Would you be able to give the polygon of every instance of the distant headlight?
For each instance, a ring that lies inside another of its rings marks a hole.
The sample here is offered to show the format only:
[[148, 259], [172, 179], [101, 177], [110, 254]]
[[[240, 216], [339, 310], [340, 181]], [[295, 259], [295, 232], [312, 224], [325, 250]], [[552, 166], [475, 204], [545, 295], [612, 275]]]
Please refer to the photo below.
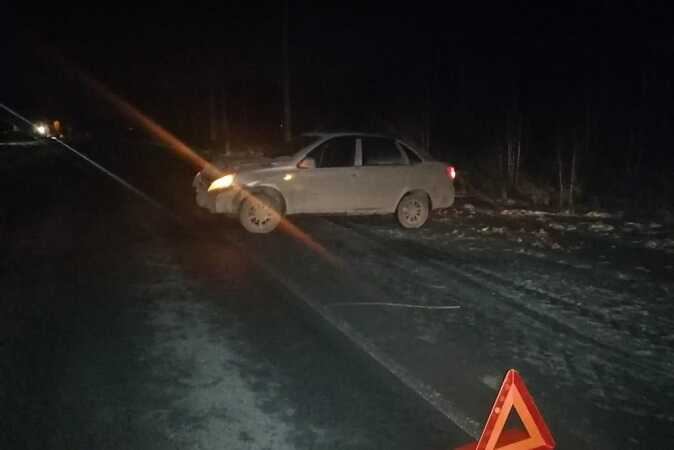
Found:
[[38, 123], [34, 125], [34, 128], [35, 130], [39, 135], [46, 136], [49, 130], [48, 126], [44, 124], [40, 123]]
[[208, 188], [208, 192], [215, 190], [228, 188], [233, 184], [234, 180], [234, 174], [229, 174], [224, 176], [213, 181]]

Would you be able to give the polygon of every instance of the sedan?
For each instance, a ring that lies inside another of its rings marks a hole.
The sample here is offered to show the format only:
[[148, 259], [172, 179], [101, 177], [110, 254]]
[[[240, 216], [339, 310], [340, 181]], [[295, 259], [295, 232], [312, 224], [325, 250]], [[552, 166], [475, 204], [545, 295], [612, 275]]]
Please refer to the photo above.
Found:
[[237, 217], [244, 228], [252, 233], [269, 233], [277, 227], [285, 215], [304, 214], [345, 214], [350, 215], [395, 214], [401, 226], [408, 229], [420, 228], [426, 223], [432, 210], [452, 206], [455, 196], [453, 183], [456, 173], [454, 167], [434, 159], [428, 154], [397, 138], [379, 134], [341, 132], [337, 133], [305, 133], [285, 145], [281, 156], [273, 158], [259, 156], [241, 159], [229, 158], [219, 162], [217, 175], [213, 170], [202, 170], [193, 178], [197, 204], [213, 213], [224, 214]]

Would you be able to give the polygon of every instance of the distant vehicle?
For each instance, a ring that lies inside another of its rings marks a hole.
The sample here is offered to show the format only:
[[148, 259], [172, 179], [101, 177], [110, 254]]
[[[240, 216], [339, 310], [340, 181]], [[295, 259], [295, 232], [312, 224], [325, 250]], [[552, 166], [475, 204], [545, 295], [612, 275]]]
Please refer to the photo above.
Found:
[[0, 147], [21, 147], [42, 145], [45, 141], [42, 137], [32, 131], [28, 132], [15, 124], [4, 120], [0, 120]]
[[34, 146], [49, 145], [49, 138], [58, 138], [62, 140], [66, 138], [65, 128], [63, 124], [60, 120], [49, 120], [41, 118], [32, 123], [32, 126], [28, 127], [24, 124], [6, 119], [0, 119], [0, 146], [10, 147], [11, 146]]
[[196, 175], [193, 182], [198, 205], [212, 212], [237, 217], [244, 228], [252, 233], [268, 233], [275, 229], [284, 215], [303, 214], [348, 214], [352, 215], [395, 214], [402, 227], [410, 229], [419, 228], [425, 224], [432, 210], [451, 206], [454, 201], [454, 167], [435, 160], [429, 155], [396, 138], [377, 134], [341, 132], [337, 133], [308, 133], [300, 135], [280, 150], [283, 155], [273, 158], [266, 157], [228, 158], [215, 165], [221, 171], [217, 175], [205, 168]]
[[64, 138], [64, 128], [60, 120], [39, 120], [34, 123], [33, 128], [33, 132], [38, 136], [47, 138], [52, 137], [56, 137], [62, 139]]

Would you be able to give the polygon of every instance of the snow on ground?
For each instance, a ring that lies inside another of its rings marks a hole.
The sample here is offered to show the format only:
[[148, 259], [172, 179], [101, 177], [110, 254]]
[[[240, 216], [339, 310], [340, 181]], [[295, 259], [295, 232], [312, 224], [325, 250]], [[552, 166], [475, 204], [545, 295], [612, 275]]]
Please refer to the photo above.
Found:
[[[153, 344], [143, 357], [145, 364], [152, 369], [152, 381], [146, 381], [147, 389], [159, 396], [169, 391], [173, 400], [169, 409], [150, 409], [143, 415], [145, 420], [182, 448], [294, 448], [290, 440], [292, 428], [285, 417], [275, 417], [262, 408], [278, 387], [270, 384], [263, 390], [253, 390], [249, 380], [240, 372], [239, 367], [261, 364], [245, 359], [245, 341], [239, 336], [237, 320], [230, 316], [227, 327], [216, 327], [211, 321], [218, 313], [208, 310], [213, 306], [195, 299], [178, 265], [171, 261], [170, 256], [155, 254], [148, 264], [156, 267], [162, 277], [142, 288], [145, 296], [155, 299], [148, 311], [148, 323], [154, 334]], [[290, 418], [294, 412], [286, 411]]]
[[[561, 250], [562, 246], [548, 238], [548, 230], [562, 233], [566, 232], [589, 233], [597, 237], [618, 241], [622, 244], [629, 244], [633, 246], [661, 250], [674, 254], [674, 224], [664, 224], [650, 220], [636, 221], [625, 219], [623, 212], [613, 213], [601, 211], [592, 211], [582, 214], [573, 214], [569, 212], [556, 212], [531, 209], [507, 209], [497, 210], [493, 208], [477, 207], [470, 203], [465, 203], [456, 207], [438, 212], [436, 221], [455, 224], [459, 218], [463, 226], [462, 237], [469, 236], [471, 231], [482, 234], [499, 234], [508, 236], [519, 242], [529, 239], [537, 245]], [[480, 221], [488, 220], [492, 222], [490, 226], [480, 225]], [[476, 224], [472, 228], [470, 224], [471, 220]], [[532, 229], [533, 224], [537, 224], [537, 229]]]
[[[388, 218], [330, 219], [331, 226], [312, 234], [318, 238], [325, 236], [341, 244], [332, 248], [354, 273], [377, 274], [371, 281], [389, 295], [386, 301], [412, 303], [427, 306], [458, 305], [460, 310], [399, 312], [386, 309], [376, 323], [395, 321], [395, 333], [376, 334], [373, 322], [364, 328], [369, 339], [409, 367], [424, 381], [433, 380], [432, 371], [442, 372], [442, 364], [430, 363], [433, 354], [458, 339], [462, 346], [451, 351], [460, 353], [469, 347], [474, 351], [470, 364], [461, 368], [483, 381], [498, 378], [498, 365], [519, 367], [538, 388], [552, 422], [568, 436], [573, 434], [585, 443], [575, 448], [608, 448], [627, 441], [625, 448], [648, 448], [649, 438], [658, 443], [666, 429], [674, 428], [674, 417], [668, 405], [674, 404], [674, 286], [671, 226], [649, 221], [627, 221], [618, 215], [595, 213], [574, 216], [537, 211], [501, 214], [497, 211], [468, 205], [439, 212], [433, 221], [417, 232], [402, 230]], [[401, 354], [401, 338], [416, 341], [417, 357]], [[567, 413], [575, 407], [588, 416], [581, 421]], [[350, 321], [363, 320], [355, 313], [339, 312]], [[618, 433], [609, 424], [619, 421], [625, 425]]]

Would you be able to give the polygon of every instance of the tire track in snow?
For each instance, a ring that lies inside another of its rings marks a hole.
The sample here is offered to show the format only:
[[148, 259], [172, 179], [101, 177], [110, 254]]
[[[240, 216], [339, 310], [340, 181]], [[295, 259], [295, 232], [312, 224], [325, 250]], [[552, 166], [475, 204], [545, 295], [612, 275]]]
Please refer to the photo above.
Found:
[[[520, 348], [526, 348], [529, 353], [525, 358], [539, 367], [547, 364], [547, 358], [538, 356], [531, 359], [536, 350], [532, 344], [532, 332], [543, 342], [553, 347], [570, 362], [572, 369], [556, 374], [571, 377], [573, 372], [583, 373], [589, 386], [595, 389], [595, 399], [598, 404], [607, 405], [607, 394], [615, 399], [608, 404], [619, 407], [632, 414], [643, 415], [655, 405], [638, 388], [647, 388], [655, 395], [671, 397], [674, 402], [670, 364], [664, 359], [654, 361], [639, 357], [621, 345], [621, 340], [635, 338], [631, 333], [620, 335], [611, 330], [613, 320], [576, 323], [564, 319], [577, 307], [552, 293], [529, 289], [470, 264], [466, 260], [409, 239], [402, 239], [405, 245], [415, 253], [416, 259], [395, 252], [376, 232], [356, 224], [330, 221], [334, 225], [356, 233], [365, 239], [370, 250], [386, 263], [388, 267], [407, 272], [418, 263], [418, 257], [425, 257], [424, 263], [430, 270], [416, 270], [416, 275], [423, 276], [428, 283], [437, 283], [442, 281], [438, 274], [451, 274], [477, 288], [492, 293], [487, 297], [492, 308], [491, 316], [507, 327], [517, 327], [517, 323], [529, 323], [529, 334], [524, 344], [501, 342], [504, 346], [518, 352]], [[620, 381], [613, 376], [613, 382], [620, 385], [619, 389], [611, 389], [609, 394], [602, 387], [603, 383], [600, 373], [623, 374]], [[568, 342], [560, 343], [556, 336], [561, 333], [575, 340], [574, 351], [570, 353]], [[469, 298], [460, 298], [463, 304], [469, 303], [485, 312], [489, 309]], [[548, 301], [548, 309], [530, 301], [532, 297]], [[593, 364], [581, 358], [574, 357], [574, 353], [583, 354], [592, 354]], [[637, 404], [625, 405], [625, 398], [629, 398]], [[447, 258], [458, 261], [458, 265], [447, 263]], [[663, 413], [668, 419], [674, 421], [674, 416]], [[356, 250], [362, 253], [367, 252], [361, 247]], [[515, 318], [513, 326], [506, 324]], [[604, 316], [588, 314], [599, 319]], [[652, 341], [644, 341], [653, 348]], [[567, 377], [569, 384], [576, 382]], [[609, 333], [601, 336], [597, 331]], [[589, 309], [580, 307], [581, 312]], [[563, 309], [566, 305], [571, 311]]]

